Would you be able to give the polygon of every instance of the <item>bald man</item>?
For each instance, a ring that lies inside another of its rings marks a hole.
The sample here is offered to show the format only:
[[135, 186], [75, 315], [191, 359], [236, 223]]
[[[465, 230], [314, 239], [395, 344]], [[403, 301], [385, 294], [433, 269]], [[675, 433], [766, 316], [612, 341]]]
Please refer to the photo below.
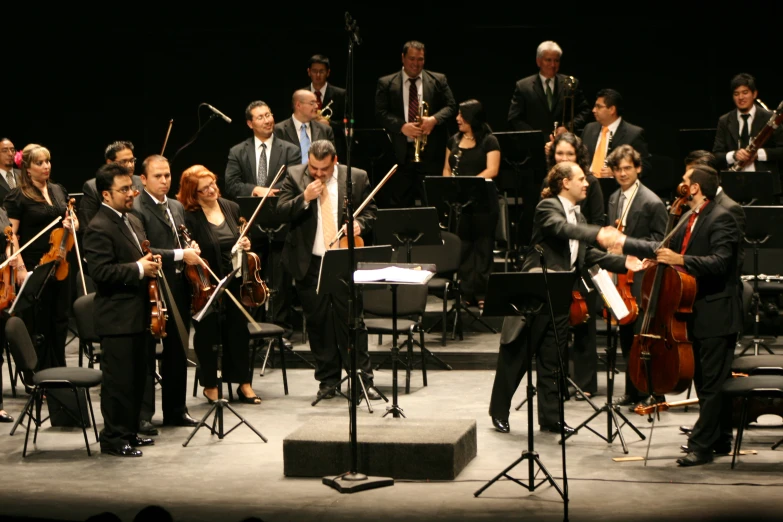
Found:
[[310, 144], [318, 140], [326, 139], [334, 144], [335, 139], [333, 130], [329, 125], [315, 121], [318, 106], [315, 94], [308, 90], [302, 89], [294, 92], [292, 99], [292, 105], [293, 113], [291, 117], [275, 125], [274, 136], [283, 140], [292, 143], [300, 148], [303, 164], [308, 162]]

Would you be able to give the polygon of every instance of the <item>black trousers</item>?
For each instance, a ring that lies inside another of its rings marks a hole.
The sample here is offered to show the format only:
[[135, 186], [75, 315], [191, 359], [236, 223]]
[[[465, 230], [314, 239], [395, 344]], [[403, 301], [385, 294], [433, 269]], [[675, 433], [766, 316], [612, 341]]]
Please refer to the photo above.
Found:
[[151, 338], [147, 331], [139, 334], [120, 336], [109, 336], [101, 338], [101, 369], [103, 378], [101, 392], [101, 411], [103, 416], [104, 426], [100, 433], [100, 444], [102, 448], [120, 447], [126, 443], [128, 439], [136, 435], [147, 372], [147, 355]]
[[489, 276], [492, 272], [494, 259], [493, 252], [495, 241], [495, 234], [499, 213], [496, 209], [488, 213], [466, 213], [461, 216], [458, 233], [461, 241], [461, 262], [458, 270], [461, 292], [469, 301], [483, 299], [486, 293]]
[[[262, 262], [262, 277], [273, 294], [269, 299], [268, 308], [265, 312], [264, 320], [275, 324], [286, 330], [285, 337], [290, 338], [293, 328], [291, 317], [291, 310], [293, 299], [293, 277], [282, 262], [282, 253], [284, 242], [275, 240], [270, 242], [266, 239], [259, 239], [255, 242], [263, 241], [260, 245], [258, 253]], [[264, 310], [260, 306], [259, 311]]]
[[596, 322], [599, 311], [597, 291], [593, 291], [583, 295], [587, 306], [589, 317], [586, 323], [573, 327], [574, 340], [571, 352], [571, 360], [573, 364], [572, 380], [583, 391], [593, 394], [597, 393], [597, 365], [598, 359], [596, 339]]
[[[37, 349], [38, 363], [37, 371], [49, 368], [66, 366], [65, 353], [65, 347], [68, 330], [68, 314], [72, 304], [71, 299], [70, 278], [59, 281], [52, 275], [45, 285], [39, 299], [34, 306], [22, 312], [22, 316], [29, 332], [32, 332], [33, 342]], [[41, 343], [36, 342], [35, 336], [40, 336]]]
[[[316, 362], [315, 378], [322, 388], [333, 386], [340, 381], [342, 368], [348, 369], [350, 362], [347, 351], [349, 337], [348, 320], [347, 293], [329, 294], [316, 294], [321, 260], [319, 256], [312, 256], [308, 271], [304, 278], [296, 283], [307, 325], [307, 332], [311, 350]], [[357, 369], [363, 371], [365, 386], [373, 386], [373, 375], [368, 348], [367, 329], [359, 328], [356, 335]]]
[[737, 335], [733, 334], [726, 336], [692, 340], [695, 360], [695, 375], [694, 382], [699, 401], [700, 410], [698, 419], [694, 426], [688, 442], [689, 447], [697, 451], [709, 451], [717, 443], [730, 443], [732, 439], [732, 404], [721, 392], [722, 385], [731, 375], [731, 368]]
[[[251, 382], [252, 365], [250, 359], [248, 320], [227, 295], [222, 297], [221, 313], [212, 312], [199, 322], [194, 322], [194, 348], [199, 361], [199, 375], [202, 386], [207, 387], [217, 387], [218, 354], [216, 349], [219, 342], [222, 346], [222, 356], [221, 360], [222, 376], [222, 382], [233, 383], [247, 383]], [[235, 278], [228, 286], [228, 290], [238, 299], [240, 295], [241, 278]]]
[[[534, 350], [536, 358], [536, 381], [538, 408], [538, 421], [540, 426], [554, 426], [559, 420], [559, 412], [557, 384], [556, 379], [559, 362], [557, 345], [555, 341], [555, 330], [548, 314], [542, 313], [534, 318], [531, 325], [526, 325], [518, 337], [510, 343], [500, 345], [496, 373], [491, 396], [489, 414], [500, 419], [508, 419], [512, 399], [515, 392], [526, 373], [530, 348]], [[556, 317], [557, 333], [564, 356], [565, 354], [569, 324], [567, 315]], [[530, 341], [533, 345], [528, 345], [528, 335], [532, 336]], [[566, 393], [567, 388], [563, 387], [562, 392]]]

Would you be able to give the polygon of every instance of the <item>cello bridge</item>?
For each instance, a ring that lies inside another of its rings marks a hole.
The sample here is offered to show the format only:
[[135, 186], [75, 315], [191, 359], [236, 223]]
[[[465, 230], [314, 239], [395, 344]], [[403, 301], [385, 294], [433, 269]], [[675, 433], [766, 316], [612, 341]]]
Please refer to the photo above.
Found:
[[653, 339], [662, 339], [662, 337], [658, 335], [650, 334], [640, 334], [641, 338], [642, 337]]

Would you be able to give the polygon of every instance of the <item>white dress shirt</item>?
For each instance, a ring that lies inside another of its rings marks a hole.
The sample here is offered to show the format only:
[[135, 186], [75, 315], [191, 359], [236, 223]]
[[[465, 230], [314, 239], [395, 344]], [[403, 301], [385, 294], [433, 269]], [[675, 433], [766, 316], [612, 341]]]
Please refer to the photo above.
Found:
[[[339, 231], [338, 216], [339, 207], [338, 198], [337, 165], [335, 166], [334, 174], [326, 184], [325, 188], [328, 192], [332, 208], [332, 216], [330, 217], [334, 222], [337, 230]], [[317, 227], [313, 247], [312, 254], [318, 256], [323, 256], [326, 250], [323, 239], [323, 231], [322, 220], [324, 217], [321, 211], [320, 199], [319, 197], [317, 208]]]
[[[579, 212], [579, 206], [573, 204], [567, 199], [559, 195], [558, 197], [565, 210], [567, 222], [574, 225], [579, 224], [575, 214]], [[571, 265], [569, 269], [573, 270], [575, 266], [578, 256], [579, 240], [569, 239], [569, 245], [571, 257], [570, 261]]]
[[[749, 138], [753, 138], [751, 131], [756, 112], [756, 106], [754, 102], [749, 112], [750, 116], [747, 121]], [[741, 134], [744, 123], [741, 112], [737, 110], [738, 127], [737, 130], [739, 135]], [[731, 151], [727, 153], [726, 159], [728, 165], [733, 165], [736, 161], [734, 156], [736, 151]], [[762, 148], [757, 151], [757, 161], [767, 161], [766, 151]], [[748, 164], [742, 171], [755, 171], [755, 161]], [[739, 148], [739, 143], [737, 145]]]
[[[258, 172], [258, 165], [259, 165], [262, 148], [261, 147], [262, 143], [266, 143], [266, 167], [267, 177], [270, 181], [276, 173], [272, 174], [269, 171], [269, 164], [274, 137], [273, 133], [267, 140], [262, 140], [256, 136], [254, 136], [254, 141], [256, 165], [256, 172], [253, 173], [253, 177], [257, 182]], [[296, 132], [299, 132], [298, 127]]]
[[[622, 207], [618, 209], [619, 211], [619, 215], [622, 219], [622, 224], [624, 230], [627, 223], [627, 214], [626, 209], [630, 208], [631, 203], [635, 197], [636, 193], [638, 192], [639, 180], [637, 180], [634, 184], [620, 194], [625, 195], [625, 200]], [[614, 226], [614, 223], [609, 224]], [[619, 198], [618, 199], [618, 205], [619, 203]]]
[[311, 92], [315, 94], [316, 91], [319, 91], [321, 94], [321, 100], [322, 104], [324, 103], [326, 91], [328, 83], [326, 81], [321, 89], [316, 89], [311, 82], [310, 89]]

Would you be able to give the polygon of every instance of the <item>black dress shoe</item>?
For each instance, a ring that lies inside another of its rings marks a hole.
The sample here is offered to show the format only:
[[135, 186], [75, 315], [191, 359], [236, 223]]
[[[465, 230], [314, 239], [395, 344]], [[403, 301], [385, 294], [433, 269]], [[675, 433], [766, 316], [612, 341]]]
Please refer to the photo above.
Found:
[[[717, 443], [712, 446], [712, 452], [719, 455], [729, 455], [733, 453], [733, 442], [728, 442], [726, 443]], [[691, 452], [689, 445], [685, 444], [680, 446], [681, 451], [687, 453]]]
[[320, 389], [317, 393], [317, 398], [324, 400], [326, 400], [331, 399], [335, 397], [335, 389], [333, 388], [323, 388], [325, 389]]
[[136, 436], [128, 439], [128, 444], [132, 447], [136, 448], [134, 447], [150, 446], [155, 444], [154, 439], [150, 438], [145, 438]]
[[496, 417], [492, 417], [492, 423], [494, 427], [498, 432], [505, 433], [509, 433], [510, 429], [509, 423], [507, 419], [501, 419]]
[[180, 415], [171, 417], [164, 417], [163, 424], [165, 426], [188, 427], [194, 427], [198, 425], [199, 421], [193, 418], [186, 412]]
[[[559, 422], [552, 425], [540, 425], [540, 430], [543, 431], [555, 433], [561, 433], [560, 423]], [[569, 434], [575, 432], [574, 428], [570, 427], [566, 423], [563, 430], [565, 434]]]
[[621, 406], [635, 405], [639, 400], [639, 398], [628, 395], [623, 395], [614, 400], [614, 404]]
[[705, 464], [713, 461], [713, 457], [712, 452], [700, 452], [691, 451], [685, 456], [680, 458], [676, 461], [679, 465], [684, 467], [695, 466]]
[[140, 457], [143, 455], [142, 451], [135, 449], [128, 444], [118, 447], [111, 447], [101, 448], [101, 453], [103, 453], [115, 456], [126, 457]]
[[367, 397], [370, 400], [380, 400], [383, 398], [382, 397], [375, 388], [371, 386], [366, 389]]
[[584, 392], [584, 395], [577, 393], [575, 395], [575, 400], [578, 401], [585, 401], [587, 397], [588, 398], [592, 399], [594, 395], [593, 393], [589, 392]]
[[146, 420], [141, 420], [139, 424], [139, 428], [136, 433], [149, 436], [154, 436], [158, 435], [158, 430], [150, 421]]
[[14, 420], [14, 418], [6, 412], [4, 412], [6, 411], [0, 412], [0, 423], [12, 423]]
[[693, 428], [690, 426], [684, 426], [684, 425], [679, 427], [679, 431], [684, 434], [688, 435], [692, 432]]

